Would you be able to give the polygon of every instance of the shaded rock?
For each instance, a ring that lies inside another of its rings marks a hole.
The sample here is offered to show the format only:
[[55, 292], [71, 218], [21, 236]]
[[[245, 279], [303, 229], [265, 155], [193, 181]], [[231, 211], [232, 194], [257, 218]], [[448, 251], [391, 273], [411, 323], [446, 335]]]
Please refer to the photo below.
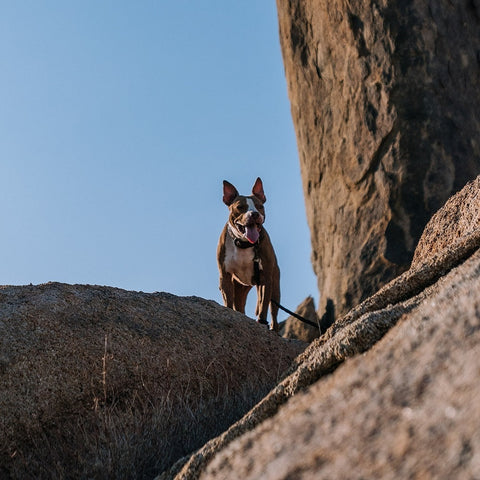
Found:
[[[420, 256], [412, 268], [395, 279], [341, 318], [323, 335], [314, 341], [293, 363], [289, 375], [246, 415], [220, 436], [210, 441], [191, 457], [179, 463], [161, 478], [193, 479], [238, 478], [247, 479], [310, 478], [477, 478], [479, 470], [480, 438], [475, 420], [480, 414], [478, 376], [480, 372], [480, 227], [466, 232], [447, 248], [425, 248], [426, 258]], [[433, 231], [440, 227], [444, 218], [452, 218], [460, 199], [476, 198], [476, 190], [470, 184], [444, 207], [432, 221], [428, 230]], [[457, 217], [459, 223], [478, 212], [478, 202], [463, 201], [464, 208]], [[461, 225], [449, 225], [452, 232], [462, 230]]]
[[164, 293], [145, 294], [106, 287], [50, 283], [42, 286], [0, 287], [0, 408], [2, 419], [0, 434], [0, 477], [5, 478], [151, 478], [177, 458], [198, 447], [210, 437], [221, 432], [248, 410], [278, 381], [282, 372], [303, 348], [302, 344], [282, 339], [244, 316], [209, 301], [193, 297], [183, 298]]
[[387, 2], [316, 2], [309, 0], [277, 0], [281, 44], [293, 120], [297, 138], [301, 171], [312, 244], [312, 259], [321, 297], [319, 312], [323, 314], [327, 300], [333, 302], [337, 315], [342, 315], [407, 268], [424, 227], [433, 214], [455, 192], [480, 173], [480, 97], [477, 92], [480, 81], [479, 55], [480, 35], [478, 2], [429, 2], [425, 0]]
[[[292, 316], [291, 316], [286, 319], [285, 324], [280, 334], [285, 338], [296, 339], [309, 343], [311, 342], [320, 335], [320, 327], [316, 328], [308, 324], [302, 322], [298, 319]], [[319, 320], [317, 315], [313, 298], [309, 296], [298, 306], [295, 312], [302, 317], [314, 323], [319, 324]]]

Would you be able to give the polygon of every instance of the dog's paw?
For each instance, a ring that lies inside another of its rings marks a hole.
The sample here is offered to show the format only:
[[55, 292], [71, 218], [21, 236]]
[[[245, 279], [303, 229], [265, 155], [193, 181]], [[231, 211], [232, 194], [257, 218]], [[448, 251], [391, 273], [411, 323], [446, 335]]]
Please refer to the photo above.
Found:
[[269, 325], [267, 321], [263, 319], [257, 319], [257, 323], [264, 325], [268, 327]]

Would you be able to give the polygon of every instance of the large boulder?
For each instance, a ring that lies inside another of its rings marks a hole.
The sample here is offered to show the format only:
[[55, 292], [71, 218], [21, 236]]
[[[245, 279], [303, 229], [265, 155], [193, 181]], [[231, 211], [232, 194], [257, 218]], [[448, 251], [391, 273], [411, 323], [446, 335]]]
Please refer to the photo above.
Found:
[[342, 315], [407, 268], [423, 228], [432, 215], [451, 195], [480, 173], [480, 96], [477, 91], [480, 80], [480, 5], [478, 1], [461, 2], [416, 0], [380, 2], [358, 2], [298, 0], [277, 0], [281, 44], [293, 120], [296, 132], [307, 215], [311, 233], [312, 259], [321, 296], [320, 315], [328, 301], [333, 302], [336, 315]]
[[[477, 478], [480, 471], [480, 432], [478, 428], [480, 384], [480, 214], [479, 177], [450, 201], [427, 225], [412, 267], [338, 320], [323, 336], [313, 342], [295, 361], [288, 376], [245, 416], [220, 436], [210, 441], [192, 456], [178, 463], [160, 478], [201, 479], [356, 478]], [[444, 244], [440, 235], [430, 235], [442, 229], [451, 233], [455, 240]], [[448, 226], [443, 221], [447, 218], [452, 219]]]
[[284, 340], [246, 317], [209, 301], [193, 297], [183, 298], [164, 293], [147, 294], [106, 287], [51, 283], [37, 286], [6, 286], [0, 288], [0, 399], [1, 427], [0, 434], [0, 478], [61, 478], [151, 478], [179, 457], [202, 445], [209, 438], [220, 433], [242, 415], [271, 389], [305, 344]]

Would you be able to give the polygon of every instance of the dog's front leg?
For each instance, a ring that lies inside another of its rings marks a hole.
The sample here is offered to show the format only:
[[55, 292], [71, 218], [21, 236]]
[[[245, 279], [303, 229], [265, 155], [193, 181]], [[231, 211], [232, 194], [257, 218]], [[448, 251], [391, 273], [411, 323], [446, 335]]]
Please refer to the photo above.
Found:
[[227, 273], [228, 272], [223, 272], [220, 277], [220, 284], [219, 288], [221, 292], [225, 306], [232, 309], [234, 308], [234, 288], [231, 274]]
[[238, 311], [245, 314], [245, 307], [248, 294], [252, 286], [247, 286], [240, 283], [234, 280], [233, 282], [234, 298], [234, 310]]
[[259, 323], [268, 325], [267, 319], [268, 309], [272, 293], [271, 286], [263, 284], [261, 285], [257, 285], [257, 303], [256, 310], [257, 320]]

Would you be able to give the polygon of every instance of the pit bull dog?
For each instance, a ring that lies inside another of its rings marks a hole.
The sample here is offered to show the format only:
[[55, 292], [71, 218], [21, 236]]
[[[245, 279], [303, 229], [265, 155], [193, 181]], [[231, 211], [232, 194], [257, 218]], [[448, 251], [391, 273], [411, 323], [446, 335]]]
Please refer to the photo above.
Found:
[[265, 218], [264, 204], [266, 200], [261, 179], [257, 178], [252, 190], [252, 195], [248, 196], [240, 195], [235, 187], [227, 181], [223, 181], [223, 201], [229, 208], [229, 218], [221, 234], [217, 250], [217, 258], [220, 275], [220, 288], [225, 306], [245, 314], [246, 297], [252, 286], [256, 286], [257, 292], [256, 316], [258, 322], [267, 325], [267, 312], [270, 305], [271, 319], [270, 330], [278, 331], [277, 317], [278, 309], [277, 304], [280, 300], [280, 273], [275, 253], [268, 234], [263, 225]]

